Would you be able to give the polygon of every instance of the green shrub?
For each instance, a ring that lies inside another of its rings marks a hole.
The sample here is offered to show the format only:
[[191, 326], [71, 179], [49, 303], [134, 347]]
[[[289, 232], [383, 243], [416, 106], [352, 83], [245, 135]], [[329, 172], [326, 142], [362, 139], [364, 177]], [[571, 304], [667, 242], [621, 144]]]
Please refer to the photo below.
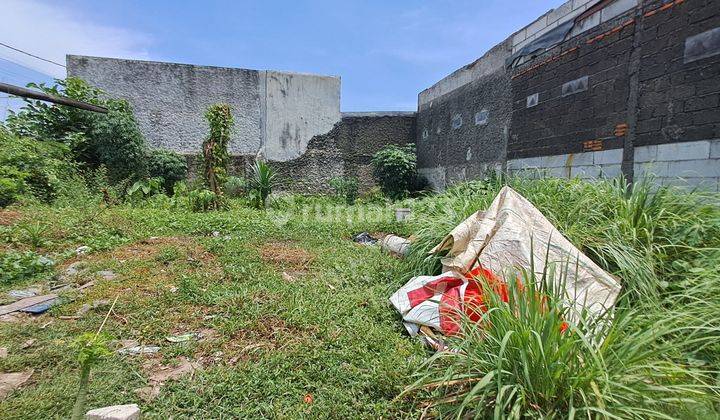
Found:
[[35, 276], [44, 273], [49, 273], [52, 269], [54, 262], [48, 258], [29, 251], [24, 252], [10, 251], [0, 255], [0, 285], [9, 285]]
[[3, 173], [0, 177], [0, 207], [5, 207], [17, 201], [21, 196], [24, 186], [22, 180], [17, 177], [7, 177], [7, 173]]
[[139, 201], [163, 192], [163, 178], [150, 178], [144, 180], [136, 181], [127, 191], [127, 196], [134, 201]]
[[208, 121], [210, 132], [203, 145], [204, 178], [207, 188], [214, 193], [215, 201], [213, 205], [216, 209], [220, 207], [220, 203], [223, 193], [222, 189], [227, 179], [227, 168], [229, 157], [227, 147], [230, 140], [230, 136], [234, 121], [229, 104], [216, 104], [209, 107], [205, 113], [205, 117]]
[[372, 160], [373, 168], [373, 174], [383, 192], [392, 199], [400, 199], [406, 196], [411, 189], [417, 177], [416, 158], [414, 143], [402, 147], [394, 145], [387, 146], [375, 154]]
[[358, 182], [357, 178], [351, 177], [335, 177], [330, 180], [329, 184], [335, 191], [336, 196], [344, 201], [346, 204], [350, 205], [354, 204], [358, 196]]
[[19, 136], [32, 138], [39, 141], [52, 141], [65, 144], [72, 152], [75, 159], [92, 169], [102, 166], [107, 167], [109, 179], [114, 183], [125, 178], [139, 179], [146, 174], [145, 145], [129, 104], [125, 100], [110, 99], [100, 90], [77, 78], [68, 78], [64, 80], [56, 80], [53, 86], [42, 84], [29, 84], [28, 86], [52, 95], [66, 97], [106, 107], [109, 111], [106, 115], [64, 106], [59, 106], [31, 99], [25, 99], [26, 105], [18, 112], [9, 114], [6, 124], [10, 131]]
[[277, 175], [275, 172], [267, 163], [256, 159], [249, 182], [251, 203], [257, 208], [265, 208], [268, 196], [272, 193], [272, 189], [277, 185]]
[[13, 136], [4, 129], [0, 129], [0, 206], [5, 206], [20, 198], [24, 194], [45, 202], [51, 202], [57, 197], [63, 181], [77, 175], [77, 170], [74, 164], [69, 161], [69, 149], [62, 144], [54, 142], [39, 142], [32, 139]]
[[248, 183], [245, 178], [239, 177], [230, 176], [224, 185], [224, 192], [227, 196], [232, 197], [242, 197], [247, 193], [248, 189]]
[[187, 197], [190, 209], [196, 212], [201, 212], [218, 209], [217, 204], [218, 202], [218, 198], [214, 192], [206, 189], [197, 189], [189, 192]]
[[171, 151], [156, 149], [147, 151], [147, 157], [148, 175], [152, 178], [162, 178], [164, 191], [168, 195], [173, 195], [173, 187], [176, 182], [186, 179], [187, 173], [187, 163], [183, 156]]

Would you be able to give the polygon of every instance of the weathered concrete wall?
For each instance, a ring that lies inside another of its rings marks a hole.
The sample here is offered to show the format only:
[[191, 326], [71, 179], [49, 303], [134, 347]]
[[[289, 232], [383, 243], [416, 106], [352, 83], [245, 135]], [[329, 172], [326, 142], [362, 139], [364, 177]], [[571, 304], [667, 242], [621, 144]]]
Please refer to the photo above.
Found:
[[305, 151], [308, 143], [313, 136], [329, 132], [340, 119], [340, 78], [271, 71], [265, 72], [266, 112], [264, 155], [267, 159], [275, 161], [284, 161], [300, 157]]
[[[512, 101], [510, 115], [504, 118], [510, 128], [505, 136], [495, 134], [488, 140], [473, 133], [470, 138], [491, 142], [505, 150], [501, 160], [508, 172], [530, 176], [579, 176], [585, 178], [611, 177], [622, 173], [630, 179], [655, 174], [658, 183], [695, 185], [718, 190], [720, 164], [716, 151], [720, 137], [720, 3], [713, 0], [617, 0], [609, 2], [582, 0], [572, 0], [547, 13], [509, 38], [492, 51], [511, 44], [504, 68], [510, 81], [504, 94]], [[469, 91], [475, 91], [481, 103], [497, 92], [478, 89], [488, 74], [474, 78], [466, 66], [421, 94], [419, 98], [418, 143], [432, 135], [423, 128], [428, 119], [458, 121], [455, 115], [470, 111], [466, 98]], [[455, 181], [449, 174], [458, 163], [454, 158], [439, 159], [431, 146], [422, 146], [426, 153], [419, 154], [421, 171], [437, 178], [436, 186]], [[454, 130], [440, 131], [434, 141], [447, 147], [442, 156], [459, 156], [468, 146], [459, 136], [462, 126]], [[463, 175], [479, 176], [489, 166], [483, 161], [469, 163], [475, 168], [464, 167]], [[497, 61], [497, 56], [488, 59], [488, 66]], [[427, 108], [436, 108], [435, 114], [427, 113]], [[502, 103], [502, 99], [495, 97], [493, 103]]]
[[326, 133], [340, 120], [340, 78], [333, 77], [280, 72], [214, 67], [69, 55], [67, 59], [68, 76], [77, 76], [115, 96], [127, 99], [131, 104], [142, 131], [151, 147], [162, 148], [185, 154], [197, 154], [209, 130], [203, 114], [209, 105], [222, 102], [230, 104], [236, 121], [229, 148], [232, 155], [256, 155], [260, 150], [267, 159], [277, 161], [293, 160], [304, 152], [308, 142], [314, 136]]
[[357, 177], [362, 192], [374, 185], [371, 160], [374, 154], [385, 146], [390, 144], [405, 145], [414, 141], [416, 130], [416, 115], [412, 112], [373, 112], [371, 113], [342, 113], [342, 119], [329, 133], [315, 137], [310, 141], [304, 154], [296, 159], [284, 162], [277, 162], [272, 164], [283, 180], [284, 188], [302, 193], [325, 192], [330, 191], [329, 181], [334, 177]]
[[[416, 130], [416, 114], [412, 112], [370, 112], [368, 113], [342, 113], [342, 119], [327, 133], [313, 137], [309, 142], [304, 153], [294, 160], [269, 162], [277, 172], [280, 180], [279, 190], [284, 190], [310, 194], [333, 191], [328, 182], [335, 177], [354, 177], [358, 179], [360, 190], [365, 191], [375, 185], [373, 177], [371, 160], [374, 154], [388, 144], [405, 145], [414, 141]], [[229, 173], [236, 176], [249, 176], [255, 157], [250, 155], [231, 157]], [[200, 174], [202, 162], [201, 156], [188, 156], [189, 178], [195, 178]]]
[[208, 132], [208, 126], [203, 114], [209, 105], [221, 102], [230, 104], [235, 121], [235, 128], [229, 147], [232, 154], [250, 154], [258, 152], [262, 141], [262, 126], [260, 80], [260, 72], [253, 70], [198, 66], [179, 64], [68, 55], [67, 60], [67, 75], [79, 77], [113, 95], [127, 99], [132, 106], [141, 130], [151, 147], [167, 149], [186, 154], [198, 153]]

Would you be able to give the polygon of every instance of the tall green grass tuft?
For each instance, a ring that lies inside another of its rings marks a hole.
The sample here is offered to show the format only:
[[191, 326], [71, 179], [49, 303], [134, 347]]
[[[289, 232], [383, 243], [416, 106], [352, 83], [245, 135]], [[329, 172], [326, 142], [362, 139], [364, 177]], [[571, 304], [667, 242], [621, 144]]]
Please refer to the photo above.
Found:
[[518, 281], [508, 281], [507, 302], [492, 286], [485, 284], [485, 311], [479, 323], [462, 320], [462, 337], [449, 340], [450, 351], [438, 352], [425, 363], [413, 384], [404, 391], [424, 397], [427, 410], [440, 417], [471, 418], [579, 417], [584, 418], [655, 418], [682, 417], [710, 412], [720, 398], [714, 370], [700, 365], [688, 363], [682, 356], [685, 348], [709, 346], [716, 341], [718, 327], [705, 324], [688, 326], [681, 312], [670, 312], [660, 319], [636, 308], [591, 318], [587, 313], [571, 315], [560, 288], [568, 271], [567, 267], [557, 272], [552, 268], [540, 279], [530, 271], [521, 271]]
[[[623, 288], [612, 317], [594, 325], [587, 320], [575, 323], [565, 335], [557, 333], [557, 323], [567, 315], [557, 296], [548, 296], [548, 310], [538, 311], [530, 307], [544, 281], [523, 272], [523, 290], [511, 284], [511, 303], [504, 303], [490, 295], [486, 320], [478, 325], [466, 325], [464, 336], [452, 344], [459, 351], [438, 353], [418, 373], [417, 381], [406, 391], [425, 396], [429, 408], [441, 415], [457, 417], [608, 417], [623, 418], [718, 417], [719, 400], [720, 330], [720, 198], [719, 194], [652, 186], [651, 181], [628, 185], [622, 178], [590, 183], [579, 180], [495, 178], [459, 185], [438, 196], [425, 198], [413, 204], [414, 230], [417, 238], [407, 262], [407, 274], [436, 274], [440, 272], [439, 256], [428, 256], [427, 252], [460, 222], [477, 210], [486, 209], [502, 186], [508, 184], [531, 201], [567, 238], [607, 271], [619, 277]], [[604, 341], [594, 345], [589, 333], [598, 328], [602, 324]]]

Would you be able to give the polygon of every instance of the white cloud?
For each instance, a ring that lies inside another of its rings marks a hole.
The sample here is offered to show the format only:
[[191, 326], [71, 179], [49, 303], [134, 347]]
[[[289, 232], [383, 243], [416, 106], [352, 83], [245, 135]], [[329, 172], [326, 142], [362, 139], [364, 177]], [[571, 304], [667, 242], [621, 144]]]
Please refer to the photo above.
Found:
[[[70, 10], [59, 5], [46, 3], [36, 0], [3, 0], [2, 12], [3, 16], [0, 20], [0, 42], [4, 43], [58, 63], [65, 64], [65, 54], [74, 54], [104, 56], [123, 58], [148, 59], [150, 55], [148, 49], [152, 40], [148, 35], [123, 28], [97, 24], [86, 18], [78, 11]], [[65, 78], [65, 69], [59, 66], [29, 57], [0, 46], [1, 56], [50, 76]]]

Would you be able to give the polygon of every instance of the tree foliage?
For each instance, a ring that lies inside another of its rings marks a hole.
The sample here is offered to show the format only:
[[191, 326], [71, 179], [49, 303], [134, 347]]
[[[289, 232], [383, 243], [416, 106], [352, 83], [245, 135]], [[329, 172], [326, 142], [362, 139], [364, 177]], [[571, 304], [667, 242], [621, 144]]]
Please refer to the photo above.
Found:
[[13, 134], [41, 141], [51, 141], [65, 144], [70, 150], [77, 161], [92, 169], [102, 166], [107, 167], [110, 181], [114, 183], [127, 178], [138, 179], [146, 175], [145, 143], [129, 104], [124, 100], [110, 98], [101, 90], [91, 86], [81, 79], [75, 78], [68, 78], [64, 80], [56, 80], [53, 86], [32, 83], [27, 86], [54, 96], [65, 97], [105, 107], [110, 111], [106, 114], [95, 113], [66, 106], [59, 106], [32, 99], [25, 99], [26, 103], [18, 113], [11, 112], [5, 124]]
[[372, 160], [373, 168], [373, 174], [383, 192], [391, 198], [396, 199], [403, 198], [411, 189], [414, 184], [417, 177], [416, 158], [415, 148], [414, 144], [409, 144], [405, 146], [388, 145], [375, 154]]

